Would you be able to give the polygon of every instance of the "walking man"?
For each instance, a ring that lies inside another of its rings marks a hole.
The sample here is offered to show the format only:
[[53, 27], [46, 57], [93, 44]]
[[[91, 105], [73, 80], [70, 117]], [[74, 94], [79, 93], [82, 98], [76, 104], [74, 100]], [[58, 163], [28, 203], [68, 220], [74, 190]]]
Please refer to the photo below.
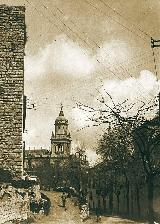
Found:
[[66, 195], [64, 191], [61, 197], [62, 199], [62, 207], [64, 207], [65, 209], [66, 205]]
[[97, 216], [96, 222], [101, 222], [101, 220], [100, 209], [98, 208], [96, 208], [96, 218]]

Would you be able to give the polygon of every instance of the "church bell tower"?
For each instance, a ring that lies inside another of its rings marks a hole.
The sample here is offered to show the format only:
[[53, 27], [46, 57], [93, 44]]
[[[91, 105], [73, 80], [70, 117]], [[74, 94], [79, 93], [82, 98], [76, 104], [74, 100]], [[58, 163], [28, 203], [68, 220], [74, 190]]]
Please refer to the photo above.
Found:
[[51, 141], [51, 158], [68, 158], [71, 152], [71, 138], [70, 134], [68, 130], [68, 121], [64, 116], [63, 107], [61, 104], [61, 108], [59, 114], [60, 115], [56, 118], [55, 123], [55, 130], [56, 131], [52, 132]]

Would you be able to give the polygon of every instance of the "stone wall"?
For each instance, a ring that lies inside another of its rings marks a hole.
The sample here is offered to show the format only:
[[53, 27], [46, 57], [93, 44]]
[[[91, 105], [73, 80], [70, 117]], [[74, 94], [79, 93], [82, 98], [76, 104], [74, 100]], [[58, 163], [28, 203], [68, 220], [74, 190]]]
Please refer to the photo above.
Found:
[[25, 8], [22, 6], [12, 6], [0, 5], [0, 168], [8, 169], [14, 171], [12, 173], [21, 174], [22, 168], [22, 142], [23, 120], [23, 103], [24, 81], [24, 58], [25, 34]]
[[18, 219], [20, 224], [20, 220], [27, 220], [30, 216], [30, 212], [29, 208], [30, 199], [28, 195], [28, 191], [24, 189], [17, 189], [11, 186], [11, 185], [7, 186], [3, 185], [0, 187], [0, 224], [9, 221], [14, 220], [18, 221]]

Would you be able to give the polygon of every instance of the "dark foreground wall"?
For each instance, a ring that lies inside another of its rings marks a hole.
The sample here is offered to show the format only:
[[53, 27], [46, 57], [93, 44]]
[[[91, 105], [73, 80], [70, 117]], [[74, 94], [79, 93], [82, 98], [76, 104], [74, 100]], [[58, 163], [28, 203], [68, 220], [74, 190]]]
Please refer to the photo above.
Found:
[[0, 168], [12, 170], [12, 173], [17, 174], [21, 174], [22, 170], [22, 142], [23, 120], [22, 116], [23, 112], [23, 107], [22, 100], [23, 102], [24, 80], [24, 57], [25, 35], [25, 8], [21, 6], [12, 6], [0, 5]]

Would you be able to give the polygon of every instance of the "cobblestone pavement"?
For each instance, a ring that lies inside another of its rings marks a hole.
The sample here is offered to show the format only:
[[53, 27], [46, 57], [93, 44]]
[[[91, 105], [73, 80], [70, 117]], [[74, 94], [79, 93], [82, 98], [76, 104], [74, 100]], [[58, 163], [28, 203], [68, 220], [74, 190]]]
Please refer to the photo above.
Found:
[[[61, 193], [53, 192], [45, 192], [46, 195], [50, 198], [51, 202], [51, 208], [50, 212], [48, 216], [39, 216], [34, 223], [41, 224], [81, 224], [80, 216], [78, 207], [76, 206], [74, 206], [73, 202], [69, 199], [67, 199], [66, 206], [67, 209], [66, 210], [62, 207], [61, 206]], [[136, 222], [124, 219], [120, 219], [119, 217], [105, 217], [103, 215], [100, 223], [105, 224], [139, 224]], [[89, 219], [82, 223], [89, 224], [93, 224], [98, 222], [96, 222], [96, 218], [95, 216], [91, 216]], [[143, 223], [138, 223], [141, 224]]]

